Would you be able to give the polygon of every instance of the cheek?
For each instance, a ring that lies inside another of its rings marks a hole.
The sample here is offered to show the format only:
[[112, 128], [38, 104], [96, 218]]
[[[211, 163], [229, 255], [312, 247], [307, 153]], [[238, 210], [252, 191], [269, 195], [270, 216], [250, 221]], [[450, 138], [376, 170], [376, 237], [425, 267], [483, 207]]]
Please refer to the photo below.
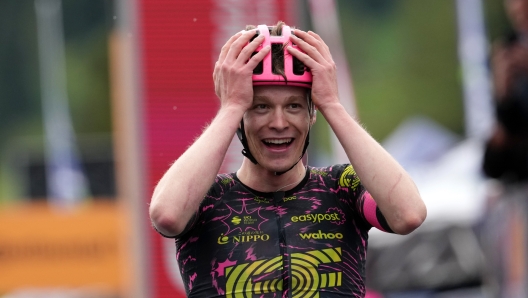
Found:
[[298, 118], [295, 121], [296, 124], [295, 125], [299, 131], [303, 133], [307, 133], [307, 132], [311, 126], [311, 121], [309, 116], [307, 114], [306, 117]]
[[248, 145], [253, 147], [257, 147], [260, 141], [258, 137], [258, 130], [259, 124], [257, 123], [256, 122], [254, 118], [250, 117], [244, 117], [244, 125], [246, 137], [248, 141]]

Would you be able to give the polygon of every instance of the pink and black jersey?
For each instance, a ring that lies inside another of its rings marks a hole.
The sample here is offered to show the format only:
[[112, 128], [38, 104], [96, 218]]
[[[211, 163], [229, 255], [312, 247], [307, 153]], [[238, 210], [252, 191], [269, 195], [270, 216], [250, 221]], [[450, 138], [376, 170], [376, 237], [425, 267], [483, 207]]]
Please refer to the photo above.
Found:
[[320, 168], [308, 167], [304, 180], [293, 189], [283, 192], [264, 193], [253, 190], [241, 183], [234, 173], [218, 175], [195, 215], [183, 233], [176, 238], [177, 258], [188, 297], [363, 297], [365, 293], [364, 281], [368, 231], [373, 226], [385, 231], [392, 232], [371, 196], [364, 188], [351, 165], [337, 165], [332, 167]]

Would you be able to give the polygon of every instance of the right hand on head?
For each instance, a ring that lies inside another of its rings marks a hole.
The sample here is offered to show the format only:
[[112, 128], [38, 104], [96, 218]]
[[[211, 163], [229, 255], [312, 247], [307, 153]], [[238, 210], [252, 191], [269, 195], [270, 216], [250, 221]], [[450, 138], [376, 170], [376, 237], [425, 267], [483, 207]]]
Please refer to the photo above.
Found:
[[253, 99], [253, 89], [252, 78], [253, 70], [264, 57], [268, 54], [270, 50], [269, 46], [264, 48], [252, 57], [252, 54], [258, 46], [262, 43], [263, 39], [262, 35], [254, 39], [251, 43], [247, 44], [257, 31], [255, 30], [242, 31], [232, 36], [222, 48], [218, 60], [215, 65], [213, 76], [215, 87], [215, 92], [221, 102], [222, 107], [233, 106], [246, 110], [251, 106]]

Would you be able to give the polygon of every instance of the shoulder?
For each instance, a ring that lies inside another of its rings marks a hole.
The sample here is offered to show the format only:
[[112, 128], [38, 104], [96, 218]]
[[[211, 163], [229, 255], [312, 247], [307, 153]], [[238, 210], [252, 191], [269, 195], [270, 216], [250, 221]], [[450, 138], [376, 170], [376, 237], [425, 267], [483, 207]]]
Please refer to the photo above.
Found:
[[350, 203], [353, 202], [359, 198], [365, 190], [357, 174], [352, 165], [348, 164], [338, 164], [326, 167], [317, 167], [310, 168], [310, 184], [307, 186], [312, 189], [318, 189], [319, 191], [324, 189], [342, 199]]
[[203, 222], [203, 218], [215, 213], [217, 208], [226, 198], [233, 188], [238, 184], [235, 178], [235, 173], [230, 173], [228, 174], [218, 174], [196, 210], [182, 233], [175, 238], [179, 239], [181, 242], [194, 236], [199, 232]]
[[206, 198], [211, 196], [216, 197], [221, 196], [226, 193], [233, 187], [237, 184], [234, 173], [225, 173], [223, 174], [218, 174], [215, 179], [208, 192], [206, 196]]
[[337, 164], [332, 166], [322, 167], [309, 167], [310, 175], [314, 178], [319, 178], [325, 180], [331, 180], [336, 181], [337, 184], [342, 187], [349, 187], [353, 185], [359, 183], [359, 179], [352, 165], [348, 164]]

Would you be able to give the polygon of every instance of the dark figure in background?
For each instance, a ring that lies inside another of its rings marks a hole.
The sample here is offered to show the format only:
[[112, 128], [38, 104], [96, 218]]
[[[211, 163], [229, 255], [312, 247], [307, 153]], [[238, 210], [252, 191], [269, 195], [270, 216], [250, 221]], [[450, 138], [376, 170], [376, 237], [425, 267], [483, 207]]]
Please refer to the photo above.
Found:
[[487, 141], [483, 164], [484, 173], [489, 177], [496, 178], [509, 182], [519, 182], [528, 180], [528, 0], [505, 0], [505, 7], [512, 25], [514, 32], [504, 39], [497, 42], [494, 46], [492, 57], [492, 63], [495, 92], [496, 125], [491, 137]]

